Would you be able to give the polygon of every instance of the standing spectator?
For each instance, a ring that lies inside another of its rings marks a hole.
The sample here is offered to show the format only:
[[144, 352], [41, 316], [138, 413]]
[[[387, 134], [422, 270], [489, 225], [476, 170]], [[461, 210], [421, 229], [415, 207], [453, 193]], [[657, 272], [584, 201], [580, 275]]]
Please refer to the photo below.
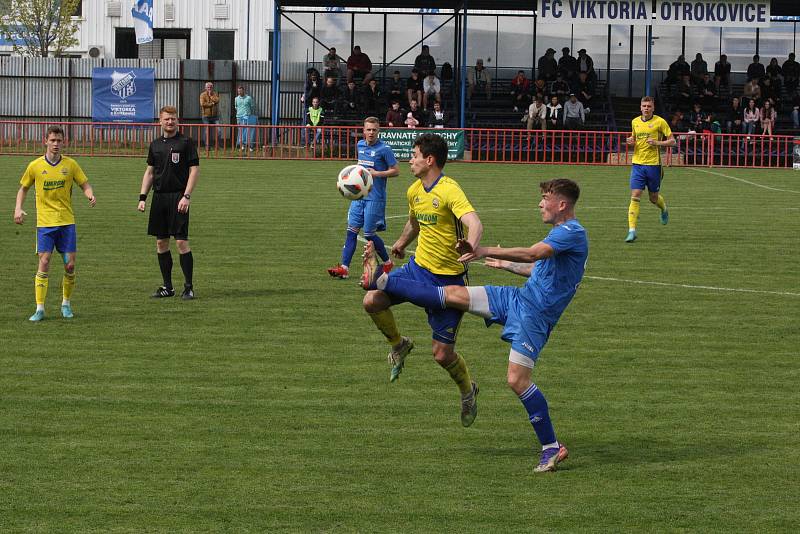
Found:
[[354, 81], [348, 81], [345, 89], [344, 90], [343, 99], [346, 110], [352, 112], [359, 111], [362, 103], [362, 98], [361, 91], [356, 86]]
[[244, 127], [242, 126], [250, 125], [255, 114], [255, 105], [252, 97], [246, 94], [244, 87], [240, 85], [237, 89], [237, 96], [234, 101], [236, 112], [236, 118], [238, 127], [238, 145], [242, 151], [248, 146], [251, 153], [254, 149], [255, 143], [255, 133], [254, 128]]
[[593, 59], [587, 53], [585, 49], [578, 50], [577, 64], [578, 72], [586, 72], [588, 80], [592, 83], [596, 83], [596, 73], [594, 68]]
[[760, 86], [761, 90], [761, 97], [762, 101], [770, 101], [774, 107], [779, 104], [780, 96], [780, 79], [767, 76], [762, 81]]
[[401, 109], [399, 101], [393, 100], [389, 109], [386, 114], [385, 121], [388, 127], [401, 127], [404, 123], [404, 113]]
[[761, 101], [762, 95], [761, 91], [761, 87], [758, 82], [758, 78], [753, 78], [743, 85], [743, 95], [744, 99], [749, 100], [755, 100], [757, 103]]
[[307, 77], [304, 88], [304, 94], [301, 101], [307, 105], [309, 105], [313, 97], [321, 97], [322, 81], [320, 80], [319, 73], [316, 69], [310, 68], [307, 72]]
[[529, 105], [530, 99], [530, 81], [525, 75], [524, 70], [519, 70], [516, 76], [511, 82], [511, 96], [513, 108], [516, 113], [520, 108], [525, 109]]
[[543, 99], [540, 95], [536, 95], [534, 101], [529, 105], [526, 118], [526, 127], [528, 130], [537, 129], [546, 129], [546, 124], [547, 106], [543, 103]]
[[371, 116], [378, 115], [379, 110], [385, 106], [384, 102], [383, 93], [378, 85], [377, 79], [373, 78], [363, 90], [362, 95], [362, 109], [367, 115]]
[[418, 105], [421, 105], [423, 100], [422, 96], [423, 88], [423, 84], [419, 72], [416, 68], [412, 68], [411, 74], [406, 83], [406, 89], [407, 99], [410, 107], [412, 101], [416, 101]]
[[327, 76], [325, 85], [321, 90], [321, 103], [324, 110], [329, 113], [334, 112], [339, 112], [340, 108], [339, 104], [341, 96], [339, 89], [336, 84], [336, 78]]
[[392, 77], [387, 84], [387, 95], [390, 100], [395, 100], [399, 101], [404, 99], [405, 91], [405, 86], [400, 76], [400, 70], [395, 70]]
[[747, 135], [755, 134], [757, 126], [758, 126], [761, 120], [761, 116], [759, 108], [757, 107], [755, 99], [750, 99], [743, 113], [744, 121], [744, 133], [749, 134]]
[[569, 47], [564, 47], [562, 50], [562, 57], [558, 59], [558, 64], [557, 68], [563, 79], [573, 84], [577, 77], [578, 69], [578, 62], [576, 58], [571, 55]]
[[765, 73], [766, 73], [764, 65], [760, 63], [760, 55], [753, 55], [753, 62], [748, 66], [747, 71], [747, 79], [748, 81], [756, 79], [756, 81], [760, 80], [765, 77]]
[[564, 103], [567, 99], [570, 92], [570, 88], [569, 84], [565, 81], [560, 73], [558, 73], [556, 79], [552, 84], [551, 89], [551, 96], [557, 96], [560, 103]]
[[726, 53], [720, 56], [720, 60], [715, 63], [714, 72], [715, 76], [720, 76], [721, 84], [727, 87], [730, 83], [731, 64], [728, 62]]
[[778, 77], [782, 77], [782, 69], [778, 62], [777, 58], [773, 57], [770, 61], [769, 65], [765, 68], [766, 75], [772, 78]]
[[694, 61], [692, 61], [690, 69], [690, 74], [692, 81], [695, 85], [699, 85], [702, 83], [704, 75], [708, 74], [707, 63], [703, 58], [701, 53], [697, 53]]
[[703, 76], [703, 77], [699, 86], [699, 91], [702, 104], [706, 109], [713, 109], [716, 102], [717, 94], [718, 94], [713, 80], [711, 80], [708, 71]]
[[434, 72], [429, 72], [423, 81], [423, 109], [428, 110], [431, 99], [437, 102], [441, 102], [441, 84]]
[[578, 100], [582, 102], [586, 111], [589, 111], [595, 95], [595, 86], [593, 81], [589, 77], [587, 72], [583, 71], [579, 73], [578, 90], [577, 96]]
[[772, 136], [777, 113], [770, 100], [765, 100], [762, 108], [760, 111], [760, 117], [762, 132], [765, 135]]
[[491, 76], [488, 70], [484, 68], [484, 64], [483, 59], [476, 59], [476, 65], [468, 70], [468, 98], [471, 99], [476, 88], [481, 91], [485, 92], [487, 100], [491, 100]]
[[546, 129], [559, 129], [563, 123], [562, 107], [556, 95], [552, 95], [551, 98], [550, 104], [547, 105], [546, 116]]
[[667, 85], [670, 85], [681, 82], [684, 76], [690, 76], [690, 67], [683, 55], [679, 55], [677, 59], [669, 67], [666, 80]]
[[[219, 124], [218, 104], [220, 99], [218, 93], [214, 91], [212, 82], [205, 83], [205, 89], [200, 95], [201, 116], [203, 124]], [[205, 133], [205, 145], [209, 146], [209, 140], [211, 127], [207, 127]], [[213, 127], [214, 140], [216, 145], [217, 137], [217, 129]]]
[[784, 79], [784, 84], [787, 90], [790, 94], [794, 93], [798, 86], [798, 82], [800, 79], [800, 64], [795, 59], [795, 53], [789, 53], [788, 58], [783, 64], [782, 68]]
[[337, 82], [341, 74], [341, 60], [337, 54], [335, 47], [331, 47], [328, 54], [323, 57], [324, 78], [333, 77]]
[[564, 123], [565, 129], [572, 130], [577, 130], [582, 129], [585, 123], [585, 111], [582, 103], [578, 101], [575, 94], [571, 93], [567, 101], [564, 106]]
[[693, 98], [693, 89], [691, 85], [689, 73], [681, 76], [681, 79], [676, 90], [678, 107], [686, 109], [691, 107]]
[[[324, 111], [322, 107], [320, 107], [320, 101], [319, 97], [312, 97], [311, 104], [307, 109], [305, 119], [305, 125], [307, 128], [303, 130], [304, 136], [304, 145], [308, 146], [310, 143], [313, 148], [319, 142], [322, 134], [322, 129], [321, 127], [324, 123]], [[313, 139], [309, 139], [312, 133], [313, 133]]]
[[435, 74], [436, 66], [435, 59], [430, 54], [428, 45], [423, 45], [420, 54], [415, 59], [414, 66], [420, 74], [420, 77], [424, 78], [431, 74]]
[[726, 111], [725, 120], [726, 133], [744, 133], [743, 122], [743, 108], [740, 99], [737, 97], [733, 97], [731, 103]]
[[362, 52], [360, 46], [354, 46], [352, 53], [347, 61], [347, 79], [348, 83], [352, 81], [357, 77], [361, 77], [364, 85], [368, 84], [369, 80], [373, 78], [371, 61], [367, 54]]
[[549, 47], [546, 52], [538, 61], [537, 76], [545, 80], [546, 82], [555, 80], [558, 69], [558, 65], [554, 56], [556, 51]]
[[440, 101], [435, 101], [433, 105], [433, 111], [428, 113], [428, 127], [438, 129], [442, 129], [446, 127], [448, 120], [446, 114], [442, 109]]

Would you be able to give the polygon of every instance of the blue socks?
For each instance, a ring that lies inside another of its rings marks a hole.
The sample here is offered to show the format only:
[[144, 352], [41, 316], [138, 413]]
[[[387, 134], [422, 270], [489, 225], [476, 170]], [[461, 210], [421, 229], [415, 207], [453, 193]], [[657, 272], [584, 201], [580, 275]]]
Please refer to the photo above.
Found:
[[392, 276], [388, 276], [384, 291], [390, 295], [403, 297], [406, 300], [418, 306], [429, 309], [446, 309], [445, 305], [444, 288], [418, 282], [414, 280]]
[[355, 232], [348, 228], [346, 235], [346, 239], [343, 247], [341, 259], [341, 264], [345, 266], [349, 267], [350, 263], [355, 252], [356, 247], [357, 243], [358, 232], [356, 230]]
[[533, 427], [538, 439], [543, 446], [557, 442], [554, 429], [549, 414], [547, 402], [544, 396], [534, 383], [519, 397], [529, 416], [529, 419]]
[[389, 256], [384, 243], [382, 239], [376, 234], [367, 235], [365, 232], [365, 238], [368, 240], [373, 242], [375, 250], [380, 258], [384, 263], [389, 260]]

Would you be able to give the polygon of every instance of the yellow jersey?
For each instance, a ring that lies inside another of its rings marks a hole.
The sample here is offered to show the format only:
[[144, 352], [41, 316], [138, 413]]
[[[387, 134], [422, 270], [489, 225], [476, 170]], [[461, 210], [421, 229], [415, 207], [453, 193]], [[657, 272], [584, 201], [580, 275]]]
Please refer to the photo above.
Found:
[[28, 166], [20, 181], [22, 186], [28, 188], [35, 185], [37, 220], [37, 227], [49, 227], [69, 225], [75, 223], [71, 200], [71, 196], [73, 184], [81, 185], [89, 181], [76, 161], [63, 155], [57, 164], [50, 163], [44, 155], [31, 162]]
[[672, 135], [669, 125], [664, 119], [654, 114], [651, 119], [646, 121], [640, 116], [632, 120], [632, 135], [635, 139], [634, 151], [632, 163], [643, 165], [661, 165], [661, 161], [660, 156], [661, 152], [659, 146], [652, 146], [647, 143], [647, 139], [664, 140]]
[[460, 219], [463, 215], [475, 211], [456, 181], [442, 174], [428, 191], [419, 179], [407, 189], [410, 216], [417, 220], [420, 228], [415, 256], [415, 260], [417, 264], [435, 274], [448, 275], [457, 275], [465, 272], [465, 266], [457, 261], [459, 256], [455, 249], [457, 239], [465, 238], [467, 234]]

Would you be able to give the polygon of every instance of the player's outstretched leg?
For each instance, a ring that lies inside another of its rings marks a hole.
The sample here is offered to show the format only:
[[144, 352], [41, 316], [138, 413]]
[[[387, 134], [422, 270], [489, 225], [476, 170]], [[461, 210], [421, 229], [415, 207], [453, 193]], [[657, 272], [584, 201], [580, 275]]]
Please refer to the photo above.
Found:
[[469, 394], [461, 397], [461, 422], [464, 427], [469, 427], [474, 421], [478, 413], [477, 402], [477, 397], [479, 390], [475, 382], [471, 382], [472, 389]]
[[539, 473], [555, 471], [557, 467], [557, 464], [567, 459], [568, 455], [568, 450], [563, 444], [558, 443], [557, 447], [547, 448], [542, 451], [539, 464], [534, 468], [534, 472]]
[[659, 193], [657, 199], [655, 203], [660, 210], [660, 221], [662, 225], [668, 224], [669, 218], [669, 213], [665, 201], [664, 197]]

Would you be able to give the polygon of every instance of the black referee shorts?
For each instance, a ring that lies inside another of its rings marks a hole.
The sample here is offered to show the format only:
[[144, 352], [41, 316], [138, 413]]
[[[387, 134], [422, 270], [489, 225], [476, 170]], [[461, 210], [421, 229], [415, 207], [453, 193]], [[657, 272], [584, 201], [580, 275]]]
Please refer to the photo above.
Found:
[[166, 239], [171, 236], [178, 240], [188, 240], [189, 222], [189, 210], [185, 213], [179, 213], [177, 209], [178, 204], [183, 195], [182, 191], [172, 193], [156, 193], [153, 195], [150, 210], [148, 229], [148, 234], [154, 236], [158, 239]]

